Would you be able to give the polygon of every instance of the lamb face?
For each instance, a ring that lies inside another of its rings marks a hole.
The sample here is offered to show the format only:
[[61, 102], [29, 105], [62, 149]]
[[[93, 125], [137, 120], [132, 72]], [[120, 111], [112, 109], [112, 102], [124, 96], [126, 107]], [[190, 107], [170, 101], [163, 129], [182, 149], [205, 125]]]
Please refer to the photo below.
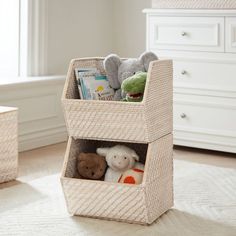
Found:
[[122, 172], [133, 167], [134, 167], [135, 161], [139, 161], [139, 158], [135, 151], [130, 148], [123, 145], [116, 145], [116, 146], [104, 148], [99, 148], [97, 149], [97, 153], [102, 156], [105, 156], [106, 158], [107, 163], [110, 168], [116, 171]]
[[111, 153], [111, 155], [109, 157], [109, 161], [111, 168], [121, 171], [123, 171], [130, 168], [128, 168], [130, 165], [130, 158], [125, 155], [120, 155], [119, 153], [113, 152], [115, 153]]
[[109, 166], [113, 169], [117, 171], [122, 171], [122, 172], [133, 167], [135, 163], [135, 160], [138, 160], [138, 157], [136, 153], [131, 149], [125, 146], [119, 145], [115, 145], [117, 146], [112, 147], [107, 154], [106, 158], [108, 165]]

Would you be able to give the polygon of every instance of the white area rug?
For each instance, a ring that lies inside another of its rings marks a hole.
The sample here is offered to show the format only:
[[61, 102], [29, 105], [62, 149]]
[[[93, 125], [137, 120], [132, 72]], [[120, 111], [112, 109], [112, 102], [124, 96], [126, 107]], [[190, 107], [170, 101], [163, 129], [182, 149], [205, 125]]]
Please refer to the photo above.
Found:
[[142, 226], [109, 221], [98, 220], [86, 218], [69, 216], [66, 210], [65, 203], [59, 180], [59, 175], [55, 175], [42, 178], [26, 183], [19, 183], [11, 187], [5, 188], [0, 190], [0, 235], [5, 236], [14, 235], [18, 236], [25, 235], [30, 236], [39, 235], [41, 236], [54, 235], [58, 236], [63, 235], [67, 236], [84, 235], [99, 235], [106, 236], [119, 235], [172, 236], [236, 236], [236, 170], [232, 169], [192, 163], [179, 160], [175, 162], [175, 207], [169, 211], [160, 218], [151, 226]]

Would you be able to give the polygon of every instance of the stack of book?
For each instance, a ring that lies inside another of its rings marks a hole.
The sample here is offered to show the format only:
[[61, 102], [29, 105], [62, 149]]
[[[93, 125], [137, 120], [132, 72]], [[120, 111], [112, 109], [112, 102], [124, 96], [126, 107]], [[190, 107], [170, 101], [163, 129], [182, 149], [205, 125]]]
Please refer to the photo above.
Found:
[[114, 95], [114, 91], [110, 86], [106, 76], [100, 74], [99, 70], [96, 68], [76, 68], [75, 70], [75, 74], [78, 86], [79, 93], [81, 99], [90, 100], [113, 100]]

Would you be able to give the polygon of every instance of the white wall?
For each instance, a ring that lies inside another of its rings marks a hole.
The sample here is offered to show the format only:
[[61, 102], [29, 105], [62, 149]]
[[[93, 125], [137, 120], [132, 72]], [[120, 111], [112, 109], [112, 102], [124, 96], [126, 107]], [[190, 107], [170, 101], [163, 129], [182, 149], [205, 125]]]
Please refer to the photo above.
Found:
[[64, 117], [62, 113], [61, 102], [61, 96], [65, 78], [63, 77], [57, 76], [55, 77], [46, 77], [28, 78], [17, 83], [8, 84], [0, 86], [0, 104], [4, 106], [11, 106], [19, 108], [19, 150], [22, 151], [31, 149], [64, 141], [67, 139], [67, 134], [65, 126]]
[[151, 0], [48, 0], [48, 60], [48, 74], [65, 74], [67, 70], [69, 62], [72, 58], [91, 56], [105, 56], [113, 52], [125, 57], [135, 57], [145, 50], [145, 14], [142, 13], [142, 9], [147, 8], [151, 6]]
[[113, 42], [111, 33], [112, 27], [112, 8], [113, 0], [48, 0], [48, 74], [65, 74], [67, 70], [70, 60], [77, 57], [96, 56], [104, 56], [112, 51]]
[[113, 10], [114, 18], [114, 51], [118, 54], [123, 57], [138, 57], [145, 49], [146, 45], [145, 41], [146, 35], [146, 21], [145, 14], [141, 12], [145, 8], [151, 8], [151, 0], [114, 0]]

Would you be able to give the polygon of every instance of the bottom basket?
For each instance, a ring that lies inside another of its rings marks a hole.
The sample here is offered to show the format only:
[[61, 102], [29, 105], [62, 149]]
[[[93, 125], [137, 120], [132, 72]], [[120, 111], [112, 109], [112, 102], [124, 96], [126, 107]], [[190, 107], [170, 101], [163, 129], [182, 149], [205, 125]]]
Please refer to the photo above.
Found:
[[142, 184], [138, 185], [133, 185], [90, 180], [77, 179], [76, 166], [76, 159], [79, 152], [94, 152], [98, 146], [110, 146], [118, 143], [111, 142], [88, 140], [75, 140], [70, 137], [68, 142], [61, 180], [62, 186], [67, 204], [69, 214], [98, 218], [121, 221], [132, 223], [146, 224], [150, 224], [165, 212], [173, 206], [173, 172], [172, 143], [172, 133], [148, 144], [133, 144], [124, 143], [137, 151], [141, 160], [145, 165], [144, 175]]

